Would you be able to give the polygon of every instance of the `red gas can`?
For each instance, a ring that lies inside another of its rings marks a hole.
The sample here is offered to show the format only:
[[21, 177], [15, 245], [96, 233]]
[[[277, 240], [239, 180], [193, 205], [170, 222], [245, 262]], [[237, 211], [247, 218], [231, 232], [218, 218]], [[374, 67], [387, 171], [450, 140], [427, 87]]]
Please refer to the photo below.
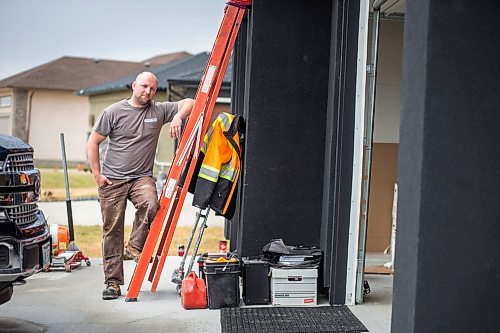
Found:
[[207, 307], [207, 301], [206, 288], [205, 281], [197, 276], [195, 272], [191, 271], [182, 282], [181, 296], [181, 300], [182, 306], [186, 309], [203, 309]]

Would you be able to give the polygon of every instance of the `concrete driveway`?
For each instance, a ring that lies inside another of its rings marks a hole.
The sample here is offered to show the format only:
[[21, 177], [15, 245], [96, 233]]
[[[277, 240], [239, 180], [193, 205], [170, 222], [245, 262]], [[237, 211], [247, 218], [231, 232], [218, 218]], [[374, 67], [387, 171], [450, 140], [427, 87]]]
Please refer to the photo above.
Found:
[[[117, 300], [105, 301], [101, 299], [104, 278], [101, 259], [91, 259], [92, 265], [79, 267], [68, 273], [63, 271], [41, 272], [27, 279], [27, 285], [15, 286], [12, 301], [0, 306], [0, 332], [19, 333], [44, 332], [55, 333], [106, 332], [110, 333], [141, 332], [147, 333], [164, 332], [221, 332], [220, 310], [184, 310], [181, 305], [179, 296], [175, 290], [175, 286], [170, 280], [173, 270], [179, 266], [181, 257], [173, 256], [167, 258], [156, 293], [150, 291], [151, 284], [146, 280], [143, 284], [137, 302], [127, 303], [124, 295]], [[364, 304], [349, 307], [352, 311], [372, 333], [385, 333], [390, 331], [392, 292], [392, 276], [373, 275], [364, 277], [371, 282], [372, 293], [366, 296]], [[101, 224], [100, 210], [97, 200], [72, 202], [73, 216], [76, 225], [92, 225]], [[65, 202], [40, 202], [39, 206], [49, 218], [49, 223], [66, 224], [67, 220]], [[190, 204], [192, 199], [187, 198], [178, 225], [192, 226], [196, 210]], [[132, 261], [125, 261], [125, 282], [129, 282], [136, 264]], [[208, 226], [223, 226], [223, 218], [210, 215]], [[130, 224], [133, 219], [134, 206], [130, 205], [127, 210], [126, 224]], [[125, 296], [127, 286], [123, 286], [122, 292]], [[327, 299], [320, 301], [326, 306]]]
[[[220, 310], [185, 310], [181, 305], [179, 296], [175, 290], [175, 285], [170, 282], [171, 273], [180, 263], [180, 257], [168, 257], [156, 293], [150, 291], [151, 284], [146, 280], [143, 285], [137, 302], [127, 303], [124, 295], [116, 300], [101, 300], [101, 293], [104, 286], [101, 260], [93, 258], [91, 267], [82, 266], [75, 269], [70, 274], [63, 271], [41, 272], [27, 279], [27, 285], [15, 286], [13, 296], [10, 302], [0, 306], [0, 332], [17, 332], [86, 333], [93, 332], [100, 333], [149, 332], [220, 332]], [[132, 261], [125, 261], [125, 281], [129, 281], [136, 263]], [[122, 286], [122, 293], [126, 294], [126, 286]]]
[[[141, 333], [172, 332], [176, 333], [187, 332], [205, 332], [210, 333], [221, 332], [220, 317], [220, 310], [184, 310], [181, 305], [179, 296], [175, 290], [175, 285], [170, 282], [172, 271], [179, 266], [181, 258], [173, 256], [167, 258], [156, 293], [150, 291], [151, 284], [146, 280], [143, 284], [137, 302], [127, 303], [124, 295], [116, 300], [105, 301], [101, 299], [101, 293], [104, 286], [101, 259], [91, 259], [92, 263], [90, 267], [79, 267], [68, 273], [61, 271], [45, 272], [39, 273], [27, 279], [27, 285], [15, 286], [11, 301], [0, 306], [0, 332], [19, 333], [45, 332], [54, 333], [116, 333], [137, 332]], [[364, 275], [370, 282], [372, 292], [365, 297], [365, 303], [348, 307], [352, 311], [371, 333], [385, 333], [390, 332], [392, 295], [392, 276], [384, 275]], [[129, 282], [135, 265], [133, 261], [125, 261], [125, 282]], [[328, 303], [327, 299], [319, 299], [318, 302], [324, 306]], [[121, 290], [126, 295], [126, 285]]]

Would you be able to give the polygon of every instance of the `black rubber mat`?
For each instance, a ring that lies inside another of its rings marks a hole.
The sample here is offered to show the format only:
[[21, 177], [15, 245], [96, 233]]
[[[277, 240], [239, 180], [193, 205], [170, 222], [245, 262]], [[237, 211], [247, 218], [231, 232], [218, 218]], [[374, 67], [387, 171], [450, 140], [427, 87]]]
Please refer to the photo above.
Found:
[[287, 332], [294, 333], [310, 333], [314, 332], [321, 333], [355, 333], [368, 331], [365, 327], [352, 313], [346, 306], [321, 306], [319, 307], [271, 307], [249, 308], [225, 308], [221, 309], [221, 327], [223, 333], [250, 332], [281, 333]]

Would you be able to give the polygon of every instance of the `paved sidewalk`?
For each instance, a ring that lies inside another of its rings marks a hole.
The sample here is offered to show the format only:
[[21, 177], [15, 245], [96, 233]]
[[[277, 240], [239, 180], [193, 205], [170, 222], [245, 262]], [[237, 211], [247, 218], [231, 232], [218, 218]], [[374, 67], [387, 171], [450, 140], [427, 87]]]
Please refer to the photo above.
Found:
[[[99, 204], [97, 200], [85, 200], [81, 201], [72, 201], [73, 225], [101, 225], [102, 223], [100, 208]], [[66, 225], [68, 220], [66, 210], [66, 201], [57, 201], [55, 202], [39, 202], [38, 205], [48, 219], [48, 223]], [[188, 193], [184, 202], [183, 209], [178, 222], [178, 226], [192, 226], [194, 223], [195, 215], [198, 209], [192, 206], [192, 194]], [[224, 226], [224, 218], [219, 216], [215, 216], [215, 212], [211, 211], [207, 223], [208, 226]], [[125, 224], [131, 226], [134, 218], [135, 210], [133, 204], [129, 200], [126, 211]]]

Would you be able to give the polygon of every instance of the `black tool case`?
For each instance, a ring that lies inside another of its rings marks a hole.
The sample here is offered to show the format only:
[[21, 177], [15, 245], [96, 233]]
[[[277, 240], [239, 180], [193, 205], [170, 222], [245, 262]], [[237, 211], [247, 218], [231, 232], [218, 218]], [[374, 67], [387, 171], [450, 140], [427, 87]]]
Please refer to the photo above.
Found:
[[246, 305], [264, 305], [270, 303], [269, 276], [269, 262], [258, 259], [242, 258], [242, 268], [243, 288], [242, 292], [243, 300]]

